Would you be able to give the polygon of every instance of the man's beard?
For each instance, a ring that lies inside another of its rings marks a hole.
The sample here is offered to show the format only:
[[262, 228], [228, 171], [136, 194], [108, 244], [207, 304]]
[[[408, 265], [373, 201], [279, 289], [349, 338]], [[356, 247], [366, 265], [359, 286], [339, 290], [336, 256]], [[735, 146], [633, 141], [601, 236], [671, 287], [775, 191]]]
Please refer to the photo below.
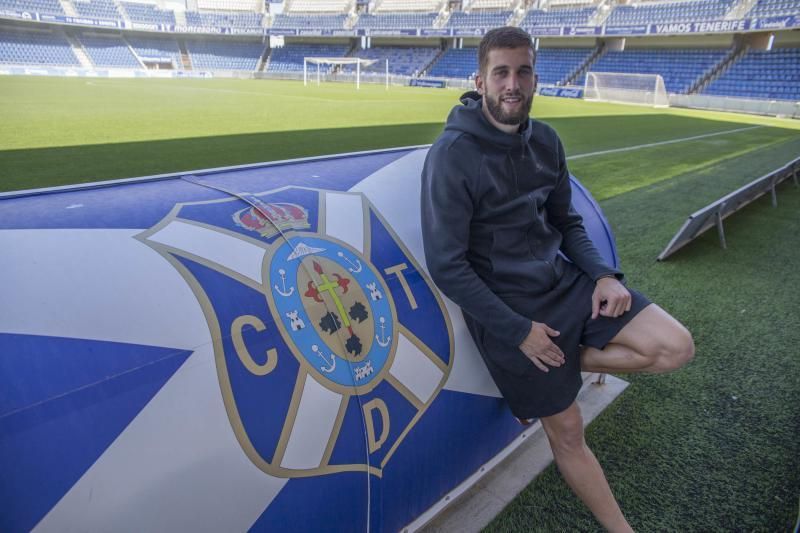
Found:
[[[499, 123], [507, 125], [517, 125], [521, 124], [528, 119], [532, 107], [533, 93], [527, 98], [517, 112], [507, 112], [503, 109], [501, 100], [502, 96], [493, 97], [487, 92], [484, 96], [489, 112], [494, 119]], [[521, 92], [510, 94], [506, 96], [523, 97]]]

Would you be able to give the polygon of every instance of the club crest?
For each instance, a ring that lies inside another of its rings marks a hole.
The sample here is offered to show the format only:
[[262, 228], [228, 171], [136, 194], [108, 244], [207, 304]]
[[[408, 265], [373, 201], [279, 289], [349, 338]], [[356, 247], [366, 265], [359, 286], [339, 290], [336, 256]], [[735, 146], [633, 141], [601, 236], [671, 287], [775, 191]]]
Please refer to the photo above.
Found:
[[446, 382], [453, 360], [452, 329], [442, 302], [427, 276], [374, 207], [362, 194], [289, 187], [274, 191], [207, 202], [178, 204], [164, 220], [137, 237], [163, 255], [184, 277], [201, 304], [211, 332], [220, 387], [232, 428], [248, 458], [265, 472], [278, 477], [303, 477], [350, 471], [366, 471], [378, 476]]

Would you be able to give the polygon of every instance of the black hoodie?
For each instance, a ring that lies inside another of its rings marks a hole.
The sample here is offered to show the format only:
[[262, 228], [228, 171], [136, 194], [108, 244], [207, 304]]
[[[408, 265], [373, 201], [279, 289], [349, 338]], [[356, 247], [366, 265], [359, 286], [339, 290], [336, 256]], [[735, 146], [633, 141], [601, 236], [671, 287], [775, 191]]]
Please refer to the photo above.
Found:
[[571, 190], [563, 146], [554, 130], [544, 123], [529, 119], [516, 134], [507, 134], [491, 124], [482, 112], [482, 101], [479, 93], [471, 92], [462, 96], [461, 103], [451, 111], [444, 131], [429, 150], [422, 173], [421, 207], [424, 248], [429, 272], [440, 290], [482, 325], [514, 346], [520, 345], [530, 331], [532, 321], [512, 310], [502, 299], [523, 296], [534, 298], [555, 288], [564, 273], [565, 263], [558, 253], [559, 249], [593, 280], [609, 274], [623, 275], [606, 264], [587, 236], [580, 217], [571, 206]]

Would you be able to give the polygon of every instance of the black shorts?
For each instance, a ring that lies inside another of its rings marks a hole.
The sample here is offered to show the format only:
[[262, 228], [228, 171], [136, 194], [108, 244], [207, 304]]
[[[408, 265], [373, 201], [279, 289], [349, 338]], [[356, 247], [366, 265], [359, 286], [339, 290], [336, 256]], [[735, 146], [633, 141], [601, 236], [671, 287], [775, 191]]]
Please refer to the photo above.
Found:
[[591, 320], [591, 298], [596, 284], [574, 265], [568, 263], [559, 284], [547, 294], [534, 296], [506, 296], [502, 299], [516, 312], [536, 322], [544, 323], [560, 332], [559, 336], [550, 338], [565, 354], [565, 364], [559, 367], [548, 366], [549, 372], [540, 371], [519, 349], [485, 328], [472, 317], [464, 313], [466, 324], [496, 384], [516, 417], [524, 419], [554, 415], [568, 408], [574, 401], [582, 385], [580, 362], [580, 345], [603, 349], [629, 321], [651, 302], [643, 295], [628, 287], [632, 297], [631, 309], [618, 318], [601, 317]]

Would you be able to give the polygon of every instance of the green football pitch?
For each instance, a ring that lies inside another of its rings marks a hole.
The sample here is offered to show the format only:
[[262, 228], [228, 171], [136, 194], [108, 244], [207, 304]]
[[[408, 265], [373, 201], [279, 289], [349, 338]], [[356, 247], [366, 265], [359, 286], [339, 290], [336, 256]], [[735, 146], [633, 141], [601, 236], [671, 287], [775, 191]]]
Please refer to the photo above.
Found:
[[[657, 376], [622, 376], [632, 384], [589, 428], [586, 438], [600, 461], [628, 519], [637, 531], [790, 531], [797, 519], [800, 484], [800, 349], [800, 190], [789, 181], [779, 187], [777, 209], [765, 197], [725, 221], [728, 250], [721, 249], [711, 231], [663, 263], [654, 259], [691, 212], [800, 155], [800, 121], [678, 109], [657, 109], [537, 97], [532, 115], [553, 125], [563, 138], [571, 170], [596, 197], [614, 229], [623, 268], [631, 283], [678, 318], [694, 333], [697, 358], [680, 372]], [[240, 80], [162, 80], [0, 77], [0, 190], [6, 191], [373, 149], [432, 143], [460, 92], [449, 90], [361, 85], [327, 84], [305, 87], [299, 82]], [[486, 530], [490, 531], [593, 531], [601, 529], [550, 466]]]

